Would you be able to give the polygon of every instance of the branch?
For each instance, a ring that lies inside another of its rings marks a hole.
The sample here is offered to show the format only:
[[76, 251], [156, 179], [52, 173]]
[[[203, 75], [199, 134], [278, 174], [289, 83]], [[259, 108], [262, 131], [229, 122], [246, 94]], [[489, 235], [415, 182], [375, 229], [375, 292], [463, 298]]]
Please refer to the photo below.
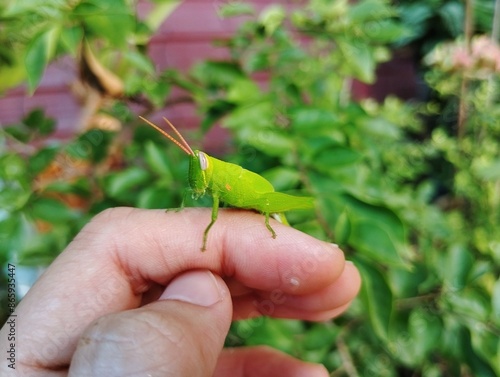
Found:
[[343, 364], [346, 374], [350, 377], [359, 377], [359, 374], [357, 370], [354, 365], [353, 361], [348, 348], [343, 339], [340, 335], [337, 340], [337, 347], [340, 355], [343, 362]]
[[[469, 84], [469, 80], [465, 72], [462, 77], [462, 82], [460, 90], [459, 110], [458, 119], [458, 129], [457, 131], [459, 140], [462, 139], [465, 134], [465, 129], [467, 117], [467, 93]], [[473, 12], [473, 0], [465, 0], [465, 12], [464, 29], [465, 37], [468, 53], [470, 56], [471, 52], [471, 46], [472, 36], [474, 31]]]

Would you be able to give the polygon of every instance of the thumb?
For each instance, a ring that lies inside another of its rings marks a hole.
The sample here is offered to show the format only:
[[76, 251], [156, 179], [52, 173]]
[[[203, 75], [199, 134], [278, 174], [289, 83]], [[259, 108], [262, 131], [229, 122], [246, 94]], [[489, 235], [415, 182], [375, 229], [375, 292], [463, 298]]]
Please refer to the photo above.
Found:
[[229, 291], [222, 279], [205, 270], [195, 270], [180, 275], [171, 282], [158, 300], [141, 308], [109, 315], [102, 317], [89, 326], [80, 339], [73, 357], [69, 371], [69, 376], [130, 376], [135, 375], [150, 376], [212, 376], [218, 358], [230, 325], [232, 316], [232, 306]]

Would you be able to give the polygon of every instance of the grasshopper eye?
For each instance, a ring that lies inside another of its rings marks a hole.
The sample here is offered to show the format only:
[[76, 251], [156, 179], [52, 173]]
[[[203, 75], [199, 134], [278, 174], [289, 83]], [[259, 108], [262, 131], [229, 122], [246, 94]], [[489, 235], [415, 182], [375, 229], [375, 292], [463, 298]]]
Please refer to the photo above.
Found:
[[199, 152], [198, 159], [199, 157], [200, 167], [204, 172], [208, 167], [209, 165], [209, 162], [206, 154], [202, 152]]

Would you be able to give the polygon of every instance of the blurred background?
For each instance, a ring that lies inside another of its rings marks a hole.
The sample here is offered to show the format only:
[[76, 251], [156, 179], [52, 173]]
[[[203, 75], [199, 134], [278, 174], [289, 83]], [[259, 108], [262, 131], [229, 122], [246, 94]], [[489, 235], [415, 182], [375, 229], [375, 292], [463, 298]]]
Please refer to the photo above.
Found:
[[[318, 201], [315, 210], [289, 212], [291, 225], [316, 237], [338, 243], [363, 274], [363, 286], [359, 297], [346, 314], [326, 324], [264, 318], [234, 322], [226, 342], [228, 346], [266, 344], [303, 359], [325, 364], [333, 376], [500, 376], [500, 46], [500, 0], [356, 0], [267, 1], [19, 0], [0, 3], [0, 310], [3, 323], [9, 313], [7, 282], [15, 264], [17, 300], [21, 298], [48, 264], [59, 254], [88, 220], [106, 208], [117, 206], [149, 208], [178, 208], [187, 184], [187, 160], [178, 149], [137, 118], [139, 114], [160, 124], [164, 115], [180, 129], [193, 146], [265, 176], [278, 191], [314, 196]], [[187, 206], [211, 205], [209, 200], [187, 202]]]

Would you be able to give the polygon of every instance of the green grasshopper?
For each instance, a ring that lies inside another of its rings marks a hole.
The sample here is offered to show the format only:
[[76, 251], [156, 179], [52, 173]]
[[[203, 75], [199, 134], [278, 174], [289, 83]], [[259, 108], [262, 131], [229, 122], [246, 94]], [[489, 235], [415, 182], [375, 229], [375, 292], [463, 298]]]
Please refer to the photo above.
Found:
[[167, 119], [163, 118], [179, 138], [179, 141], [162, 129], [145, 118], [139, 117], [146, 123], [160, 132], [190, 156], [189, 165], [189, 184], [193, 192], [193, 199], [197, 199], [206, 194], [211, 195], [213, 199], [211, 221], [204, 231], [201, 250], [205, 251], [209, 231], [216, 221], [218, 216], [219, 204], [222, 202], [232, 207], [255, 210], [265, 215], [265, 226], [271, 233], [272, 237], [276, 239], [276, 233], [269, 223], [270, 216], [285, 224], [290, 225], [282, 212], [298, 209], [307, 209], [315, 207], [313, 197], [299, 197], [276, 192], [271, 183], [261, 176], [238, 165], [225, 162], [210, 156], [203, 152], [198, 150], [193, 151], [180, 133]]

